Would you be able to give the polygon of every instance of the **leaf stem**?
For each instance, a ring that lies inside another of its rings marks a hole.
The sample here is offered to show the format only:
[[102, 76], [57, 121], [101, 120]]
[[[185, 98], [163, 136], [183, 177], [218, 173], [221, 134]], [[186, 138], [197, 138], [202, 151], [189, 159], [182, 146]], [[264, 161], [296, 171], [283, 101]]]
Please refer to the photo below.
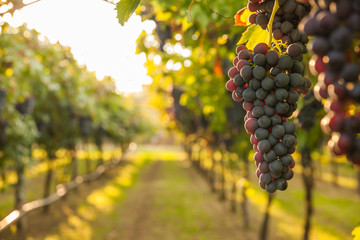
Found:
[[279, 8], [279, 4], [278, 0], [275, 0], [274, 5], [270, 19], [268, 25], [269, 33], [268, 42], [268, 46], [271, 47], [272, 37], [272, 28], [274, 19], [276, 12]]

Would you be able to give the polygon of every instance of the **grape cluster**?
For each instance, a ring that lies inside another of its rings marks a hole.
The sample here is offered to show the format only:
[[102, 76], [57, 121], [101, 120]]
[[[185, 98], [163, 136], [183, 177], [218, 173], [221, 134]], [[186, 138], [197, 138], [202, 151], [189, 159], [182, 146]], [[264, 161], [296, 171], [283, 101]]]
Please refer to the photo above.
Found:
[[[303, 18], [310, 12], [310, 5], [307, 3], [301, 3], [294, 0], [279, 0], [279, 8], [276, 12], [273, 23], [272, 27], [273, 31], [272, 34], [274, 38], [288, 44], [295, 43], [301, 44], [305, 49], [304, 45], [308, 43], [308, 37], [302, 32], [297, 29], [300, 21]], [[247, 7], [250, 11], [254, 13], [249, 16], [249, 21], [250, 23], [259, 25], [262, 29], [266, 29], [270, 19], [273, 10], [274, 4], [274, 0], [249, 0]], [[298, 57], [302, 58], [302, 55]]]
[[304, 31], [306, 34], [314, 36], [309, 45], [309, 49], [315, 54], [310, 61], [310, 69], [313, 74], [318, 74], [318, 81], [314, 89], [315, 96], [318, 100], [327, 99], [324, 105], [327, 115], [321, 120], [321, 126], [324, 132], [331, 133], [331, 138], [328, 143], [331, 150], [335, 155], [341, 155], [346, 154], [348, 159], [356, 165], [360, 165], [360, 74], [360, 1], [346, 0], [337, 1], [333, 0], [314, 2], [314, 9], [308, 17], [304, 18], [300, 25], [300, 29]]
[[287, 187], [287, 181], [293, 177], [292, 167], [296, 164], [291, 155], [295, 151], [296, 139], [296, 127], [294, 123], [287, 120], [297, 108], [297, 102], [299, 98], [299, 93], [303, 93], [307, 92], [311, 85], [310, 80], [303, 77], [304, 66], [298, 61], [294, 59], [302, 54], [301, 47], [296, 44], [292, 44], [287, 48], [287, 52], [281, 55], [275, 50], [269, 50], [268, 46], [264, 43], [258, 43], [252, 51], [241, 45], [237, 47], [236, 51], [237, 55], [233, 61], [234, 66], [228, 72], [230, 79], [226, 84], [226, 88], [232, 92], [232, 96], [235, 101], [240, 101], [244, 100], [243, 107], [247, 112], [245, 119], [245, 129], [251, 135], [250, 140], [256, 153], [254, 159], [257, 166], [257, 175], [260, 179], [259, 183], [262, 188], [271, 193], [277, 190], [285, 190]]

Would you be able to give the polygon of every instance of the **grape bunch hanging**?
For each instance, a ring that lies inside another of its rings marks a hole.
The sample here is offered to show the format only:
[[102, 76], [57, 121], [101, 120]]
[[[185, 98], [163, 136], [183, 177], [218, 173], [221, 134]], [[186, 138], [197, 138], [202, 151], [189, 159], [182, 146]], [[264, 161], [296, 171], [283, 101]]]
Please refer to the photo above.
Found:
[[285, 190], [288, 186], [287, 181], [293, 178], [294, 173], [292, 169], [296, 164], [291, 154], [295, 153], [296, 139], [296, 125], [288, 120], [297, 108], [297, 103], [300, 94], [308, 92], [312, 81], [303, 77], [304, 67], [302, 63], [303, 55], [307, 50], [305, 46], [308, 42], [307, 35], [297, 29], [301, 19], [307, 15], [310, 10], [310, 5], [296, 2], [295, 0], [269, 0], [265, 1], [249, 0], [247, 8], [254, 13], [249, 16], [249, 22], [269, 31], [269, 35], [279, 42], [271, 44], [272, 48], [269, 49], [268, 44], [262, 43], [257, 44], [252, 50], [241, 45], [236, 48], [236, 56], [233, 61], [233, 66], [228, 73], [230, 79], [226, 84], [226, 88], [232, 92], [233, 101], [244, 101], [243, 106], [247, 113], [245, 117], [245, 129], [251, 135], [250, 140], [255, 151], [254, 160], [258, 168], [256, 173], [259, 178], [259, 185], [271, 194], [277, 190]]
[[319, 101], [326, 99], [324, 106], [327, 114], [321, 121], [321, 126], [324, 132], [332, 134], [328, 144], [331, 150], [336, 155], [342, 155], [346, 154], [349, 161], [356, 165], [360, 165], [360, 0], [343, 0], [339, 1], [331, 0], [327, 1], [317, 1], [313, 3], [313, 9], [310, 15], [303, 20], [300, 27], [308, 35], [314, 36], [308, 47], [315, 54], [310, 62], [310, 68], [314, 74], [318, 74], [318, 81], [314, 89], [315, 96]]
[[292, 169], [296, 164], [291, 155], [295, 152], [296, 138], [296, 127], [294, 123], [288, 121], [297, 107], [296, 103], [299, 98], [299, 93], [307, 92], [311, 85], [310, 80], [303, 77], [304, 66], [300, 62], [296, 60], [302, 53], [302, 47], [296, 44], [292, 44], [287, 48], [287, 52], [281, 55], [275, 50], [269, 50], [267, 44], [263, 43], [258, 43], [252, 51], [241, 45], [236, 48], [237, 55], [233, 62], [234, 66], [228, 72], [230, 79], [226, 84], [226, 88], [232, 92], [232, 98], [236, 101], [240, 101], [244, 100], [243, 106], [247, 113], [245, 117], [245, 128], [247, 133], [251, 134], [250, 140], [255, 151], [254, 159], [257, 166], [257, 175], [259, 178], [259, 185], [268, 192], [272, 193], [278, 190], [286, 190], [288, 181], [294, 176]]

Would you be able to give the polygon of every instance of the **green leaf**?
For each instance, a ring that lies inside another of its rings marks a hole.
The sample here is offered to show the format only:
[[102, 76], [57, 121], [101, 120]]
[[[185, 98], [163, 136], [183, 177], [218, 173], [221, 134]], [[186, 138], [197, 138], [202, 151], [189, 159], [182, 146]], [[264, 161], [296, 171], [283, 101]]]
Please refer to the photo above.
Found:
[[120, 24], [124, 27], [124, 23], [127, 22], [130, 17], [136, 9], [140, 3], [140, 0], [120, 0], [122, 1], [118, 2], [116, 8], [118, 13], [117, 16], [118, 19]]
[[247, 28], [247, 29], [242, 35], [242, 36], [237, 44], [237, 45], [246, 43], [246, 47], [249, 49], [253, 49], [255, 45], [262, 42], [263, 43], [267, 43], [268, 41], [268, 33], [267, 31], [262, 29], [260, 26], [256, 25], [252, 25]]

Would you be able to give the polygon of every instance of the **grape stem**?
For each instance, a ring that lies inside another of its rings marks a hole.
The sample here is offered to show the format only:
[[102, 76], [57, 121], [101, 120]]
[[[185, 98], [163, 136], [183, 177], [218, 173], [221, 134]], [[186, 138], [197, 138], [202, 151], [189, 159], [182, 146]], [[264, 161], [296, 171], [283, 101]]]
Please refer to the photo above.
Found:
[[268, 25], [269, 32], [268, 43], [269, 48], [271, 47], [272, 37], [272, 28], [274, 19], [276, 12], [279, 8], [279, 4], [278, 0], [275, 0], [274, 5], [270, 19]]

